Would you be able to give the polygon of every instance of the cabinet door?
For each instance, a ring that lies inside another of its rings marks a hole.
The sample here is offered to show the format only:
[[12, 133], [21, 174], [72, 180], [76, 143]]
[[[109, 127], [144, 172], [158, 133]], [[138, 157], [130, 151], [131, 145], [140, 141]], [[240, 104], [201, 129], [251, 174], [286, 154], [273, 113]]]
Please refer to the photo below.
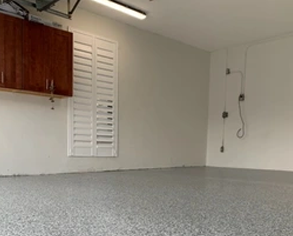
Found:
[[3, 14], [0, 14], [0, 87], [16, 89], [22, 89], [23, 67], [23, 60], [22, 56], [23, 42], [23, 34], [22, 30], [23, 22], [22, 20], [14, 17]]
[[50, 48], [48, 52], [49, 57], [50, 67], [49, 78], [51, 82], [53, 81], [54, 86], [55, 90], [54, 93], [58, 95], [68, 96], [72, 96], [73, 86], [73, 38], [72, 33], [52, 28], [49, 28], [50, 31], [49, 44], [48, 44]]
[[4, 87], [3, 79], [4, 67], [5, 69], [4, 64], [5, 60], [4, 55], [4, 51], [5, 47], [4, 44], [5, 40], [4, 39], [5, 34], [4, 30], [5, 31], [4, 27], [5, 23], [5, 18], [3, 14], [0, 14], [0, 87]]
[[24, 89], [29, 91], [45, 93], [49, 93], [49, 75], [50, 65], [48, 53], [48, 42], [49, 34], [47, 28], [49, 27], [44, 27], [43, 25], [31, 22], [24, 22], [24, 31], [23, 29], [24, 42]]

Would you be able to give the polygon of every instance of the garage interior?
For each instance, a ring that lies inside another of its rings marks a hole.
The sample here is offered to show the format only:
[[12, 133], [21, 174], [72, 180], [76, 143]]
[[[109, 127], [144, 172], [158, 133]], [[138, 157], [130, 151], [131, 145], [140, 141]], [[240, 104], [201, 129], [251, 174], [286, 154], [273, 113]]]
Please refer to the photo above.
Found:
[[0, 0], [0, 214], [0, 236], [84, 236], [145, 236], [180, 236], [289, 236], [293, 234], [293, 147], [291, 143], [293, 109], [292, 105], [293, 77], [293, 3], [285, 0], [274, 1], [192, 0], [76, 0], [61, 1], [51, 0]]

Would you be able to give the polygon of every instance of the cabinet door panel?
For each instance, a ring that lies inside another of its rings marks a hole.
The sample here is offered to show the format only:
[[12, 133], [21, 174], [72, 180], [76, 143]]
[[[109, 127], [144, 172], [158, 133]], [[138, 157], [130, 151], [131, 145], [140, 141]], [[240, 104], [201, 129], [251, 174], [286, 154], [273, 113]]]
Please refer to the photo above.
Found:
[[53, 93], [60, 95], [68, 96], [72, 96], [73, 72], [73, 40], [72, 33], [52, 28], [50, 30], [50, 43], [48, 44], [50, 47], [49, 53], [50, 57], [49, 62], [50, 60], [50, 74], [49, 78], [54, 81], [55, 92]]
[[0, 87], [4, 87], [4, 83], [2, 83], [1, 79], [2, 75], [4, 72], [4, 60], [5, 62], [4, 53], [4, 48], [5, 48], [4, 44], [5, 28], [4, 30], [5, 20], [5, 16], [2, 14], [0, 14]]
[[24, 89], [29, 91], [40, 92], [44, 93], [48, 92], [48, 86], [49, 76], [48, 76], [50, 68], [50, 64], [48, 58], [48, 33], [47, 28], [42, 25], [35, 23], [29, 22], [25, 22], [24, 27], [24, 85]]
[[2, 87], [16, 89], [21, 89], [23, 84], [22, 85], [23, 71], [23, 60], [22, 56], [23, 42], [23, 34], [22, 30], [23, 22], [22, 20], [17, 18], [1, 14], [0, 15], [0, 75], [0, 86]]

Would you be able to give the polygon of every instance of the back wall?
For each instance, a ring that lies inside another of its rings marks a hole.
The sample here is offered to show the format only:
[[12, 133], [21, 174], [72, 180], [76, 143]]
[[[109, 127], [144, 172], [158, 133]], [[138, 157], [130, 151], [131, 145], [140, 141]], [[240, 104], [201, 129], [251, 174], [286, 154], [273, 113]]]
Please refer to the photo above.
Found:
[[208, 101], [209, 53], [154, 34], [139, 30], [135, 28], [91, 13], [78, 8], [74, 14], [72, 21], [66, 20], [47, 14], [41, 14], [44, 18], [54, 20], [61, 23], [65, 27], [69, 26], [87, 32], [118, 41], [119, 45], [119, 158], [67, 158], [67, 100], [56, 100], [54, 112], [50, 109], [51, 105], [48, 98], [0, 92], [0, 175], [37, 174], [43, 174], [128, 169], [188, 166], [201, 166], [205, 165]]

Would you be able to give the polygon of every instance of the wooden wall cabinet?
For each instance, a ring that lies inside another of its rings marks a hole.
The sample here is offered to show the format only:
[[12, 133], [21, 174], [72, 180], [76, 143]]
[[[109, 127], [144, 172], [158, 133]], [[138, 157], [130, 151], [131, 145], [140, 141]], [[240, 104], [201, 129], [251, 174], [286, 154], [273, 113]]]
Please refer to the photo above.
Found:
[[27, 21], [2, 14], [0, 14], [0, 89], [11, 90], [15, 92], [30, 93], [48, 96], [53, 92], [54, 96], [59, 97], [63, 97], [72, 96], [73, 84], [73, 38], [72, 33], [53, 28], [32, 22]]
[[48, 42], [49, 49], [48, 53], [49, 73], [48, 79], [54, 84], [55, 89], [55, 93], [60, 95], [67, 96], [72, 96], [73, 90], [73, 37], [72, 33], [52, 28], [48, 28]]

